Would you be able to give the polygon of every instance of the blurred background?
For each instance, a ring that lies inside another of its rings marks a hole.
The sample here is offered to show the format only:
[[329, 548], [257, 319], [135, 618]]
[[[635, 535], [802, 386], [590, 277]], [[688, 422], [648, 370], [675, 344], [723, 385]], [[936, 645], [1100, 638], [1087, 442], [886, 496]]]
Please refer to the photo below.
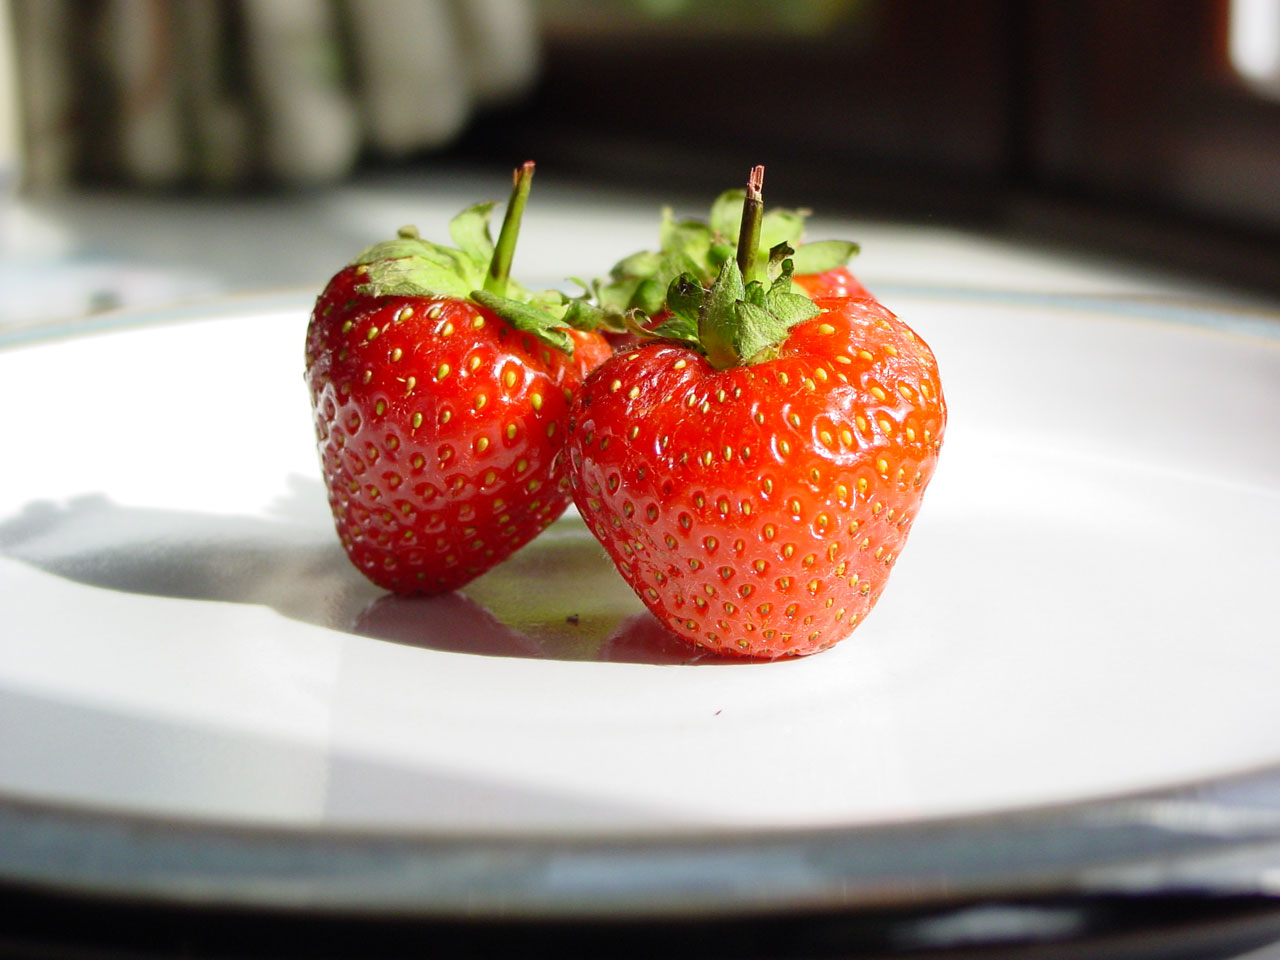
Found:
[[[355, 251], [414, 219], [431, 232], [472, 200], [504, 197], [509, 168], [530, 157], [540, 166], [519, 272], [561, 277], [603, 271], [619, 256], [656, 241], [656, 211], [666, 202], [694, 215], [756, 162], [768, 166], [767, 201], [809, 207], [865, 245], [861, 269], [883, 285], [907, 281], [1076, 285], [1116, 292], [1210, 293], [1256, 306], [1280, 295], [1280, 0], [279, 0], [0, 0], [0, 253], [0, 324], [38, 323], [120, 306], [158, 304], [260, 289], [316, 287]], [[1071, 274], [1043, 272], [1052, 263], [1072, 263]]]

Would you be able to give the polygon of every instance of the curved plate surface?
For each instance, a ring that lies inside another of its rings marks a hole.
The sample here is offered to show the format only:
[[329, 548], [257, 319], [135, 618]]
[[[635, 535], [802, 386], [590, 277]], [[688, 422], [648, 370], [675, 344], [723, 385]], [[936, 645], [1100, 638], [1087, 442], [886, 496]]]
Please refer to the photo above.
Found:
[[945, 449], [912, 537], [881, 604], [853, 636], [827, 653], [794, 662], [740, 665], [695, 656], [658, 630], [574, 515], [461, 594], [423, 601], [383, 596], [348, 565], [332, 531], [317, 465], [300, 363], [307, 302], [265, 309], [229, 305], [205, 317], [18, 343], [0, 353], [6, 408], [6, 468], [0, 476], [0, 794], [92, 810], [313, 830], [597, 837], [869, 827], [1118, 796], [1280, 763], [1280, 658], [1272, 600], [1280, 550], [1280, 341], [1205, 329], [1192, 306], [902, 291], [887, 301], [935, 347], [952, 414]]

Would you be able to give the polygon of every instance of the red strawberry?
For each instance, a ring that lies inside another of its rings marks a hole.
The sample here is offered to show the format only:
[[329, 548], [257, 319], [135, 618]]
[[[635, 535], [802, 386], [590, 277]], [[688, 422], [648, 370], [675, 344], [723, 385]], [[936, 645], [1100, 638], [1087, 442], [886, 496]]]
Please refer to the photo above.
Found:
[[461, 586], [509, 556], [559, 516], [569, 501], [568, 479], [558, 454], [565, 440], [570, 397], [584, 375], [610, 353], [601, 335], [565, 329], [564, 308], [555, 295], [531, 295], [506, 278], [533, 167], [528, 163], [520, 170], [496, 248], [488, 233], [489, 203], [465, 210], [449, 227], [458, 249], [428, 243], [409, 227], [397, 239], [373, 246], [335, 276], [318, 299], [307, 332], [306, 369], [325, 480], [339, 538], [353, 563], [376, 584], [399, 593], [440, 593]]
[[669, 339], [614, 356], [587, 378], [574, 404], [569, 445], [575, 503], [621, 573], [656, 617], [677, 634], [720, 653], [762, 658], [804, 655], [829, 647], [850, 633], [875, 604], [905, 543], [940, 450], [946, 415], [936, 364], [927, 345], [887, 309], [873, 299], [825, 298], [815, 302], [792, 292], [786, 246], [774, 252], [767, 284], [757, 279], [751, 236], [759, 220], [758, 184], [763, 168], [756, 168], [745, 208], [740, 261], [727, 260], [709, 291], [692, 275], [673, 281], [664, 305], [673, 315], [658, 332]]
[[871, 298], [872, 294], [866, 288], [848, 268], [843, 266], [816, 273], [793, 275], [793, 283], [811, 298], [816, 299], [824, 297], [855, 298]]

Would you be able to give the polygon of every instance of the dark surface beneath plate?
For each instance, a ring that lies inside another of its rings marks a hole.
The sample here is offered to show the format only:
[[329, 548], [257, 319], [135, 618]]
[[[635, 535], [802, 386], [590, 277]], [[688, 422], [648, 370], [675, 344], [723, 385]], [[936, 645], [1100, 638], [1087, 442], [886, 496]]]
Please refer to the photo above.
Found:
[[659, 956], [673, 958], [764, 960], [803, 958], [949, 957], [954, 958], [1043, 958], [1107, 960], [1224, 960], [1280, 940], [1280, 902], [1263, 896], [1119, 896], [963, 902], [877, 910], [804, 912], [675, 920], [565, 921], [371, 918], [353, 915], [166, 906], [136, 901], [43, 894], [12, 886], [0, 889], [0, 957], [93, 960], [167, 958], [236, 960], [307, 957]]
[[1280, 857], [1280, 822], [1272, 814], [1277, 775], [1270, 772], [1171, 792], [1020, 813], [866, 829], [736, 836], [633, 837], [629, 839], [458, 837], [279, 830], [107, 814], [0, 798], [0, 957], [75, 960], [222, 960], [309, 957], [659, 956], [761, 960], [892, 957], [1225, 960], [1280, 941], [1280, 899], [1270, 878]]

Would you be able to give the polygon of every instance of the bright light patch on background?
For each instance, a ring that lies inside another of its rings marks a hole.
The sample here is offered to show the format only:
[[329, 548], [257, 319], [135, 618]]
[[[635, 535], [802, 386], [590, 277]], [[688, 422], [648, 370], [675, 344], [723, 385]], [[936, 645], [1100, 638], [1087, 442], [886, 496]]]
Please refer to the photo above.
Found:
[[1280, 100], [1280, 0], [1231, 0], [1229, 10], [1229, 55], [1232, 66], [1243, 79], [1265, 96]]

